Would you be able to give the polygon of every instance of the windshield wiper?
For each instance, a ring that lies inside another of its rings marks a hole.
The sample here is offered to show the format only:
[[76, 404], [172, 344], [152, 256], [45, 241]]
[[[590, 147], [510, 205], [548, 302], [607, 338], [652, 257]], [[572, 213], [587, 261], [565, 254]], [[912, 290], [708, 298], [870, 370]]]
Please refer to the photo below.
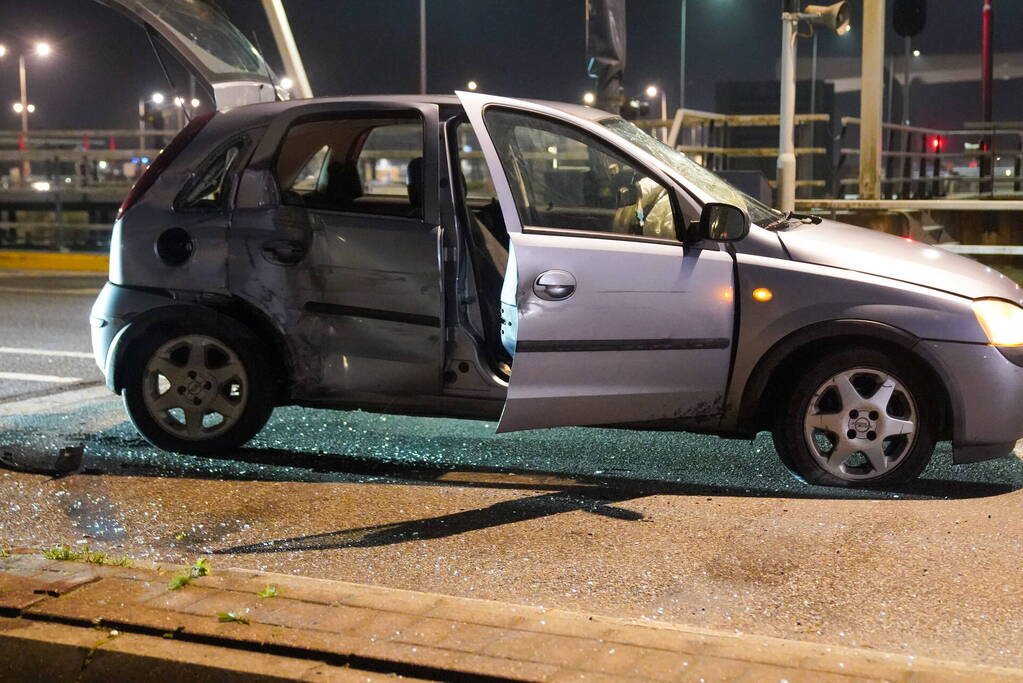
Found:
[[822, 216], [811, 214], [798, 214], [794, 212], [788, 212], [788, 213], [771, 222], [763, 227], [769, 230], [778, 228], [784, 225], [787, 225], [795, 221], [800, 223], [819, 224], [824, 220]]

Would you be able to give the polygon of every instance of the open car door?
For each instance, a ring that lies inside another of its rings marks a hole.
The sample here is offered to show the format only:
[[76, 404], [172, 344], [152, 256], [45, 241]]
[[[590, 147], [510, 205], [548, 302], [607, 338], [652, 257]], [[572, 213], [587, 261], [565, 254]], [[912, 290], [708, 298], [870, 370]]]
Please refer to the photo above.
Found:
[[201, 79], [212, 89], [217, 109], [221, 110], [246, 104], [272, 101], [277, 98], [272, 73], [260, 53], [222, 11], [206, 0], [96, 0], [102, 4], [114, 8], [153, 32]]
[[713, 421], [720, 414], [731, 362], [734, 323], [733, 258], [717, 242], [686, 246], [676, 238], [675, 225], [698, 219], [700, 206], [652, 159], [598, 122], [607, 116], [596, 110], [569, 111], [531, 102], [460, 92], [459, 96], [487, 161], [510, 239], [511, 251], [502, 294], [502, 338], [514, 356], [507, 398], [498, 431], [569, 425], [599, 425], [668, 420]]

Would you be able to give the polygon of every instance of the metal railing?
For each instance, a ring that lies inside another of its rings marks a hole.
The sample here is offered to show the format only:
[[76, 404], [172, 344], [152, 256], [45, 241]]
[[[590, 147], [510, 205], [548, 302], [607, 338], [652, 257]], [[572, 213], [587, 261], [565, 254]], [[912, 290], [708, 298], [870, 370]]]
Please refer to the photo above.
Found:
[[[974, 124], [961, 130], [946, 130], [887, 123], [883, 125], [884, 133], [882, 193], [885, 199], [980, 198], [1009, 198], [1023, 195], [1023, 129]], [[842, 117], [838, 136], [839, 148], [831, 195], [837, 199], [857, 192], [859, 177], [842, 177], [849, 169], [848, 159], [859, 156], [859, 149], [845, 145], [851, 129], [859, 126], [860, 120], [855, 117]]]
[[[726, 170], [730, 159], [773, 158], [778, 156], [779, 150], [777, 146], [744, 146], [732, 144], [733, 132], [737, 129], [761, 127], [778, 127], [781, 117], [776, 114], [744, 114], [734, 115], [690, 109], [678, 109], [672, 119], [634, 121], [636, 125], [657, 135], [667, 144], [685, 153], [698, 163], [715, 172]], [[829, 124], [831, 117], [827, 114], [804, 114], [796, 116], [797, 139], [803, 139], [806, 128], [817, 123]], [[828, 147], [802, 145], [795, 148], [796, 157], [821, 156], [831, 155]], [[804, 178], [797, 180], [797, 187], [823, 187], [827, 184], [822, 179]], [[775, 178], [768, 177], [768, 184], [775, 185]]]

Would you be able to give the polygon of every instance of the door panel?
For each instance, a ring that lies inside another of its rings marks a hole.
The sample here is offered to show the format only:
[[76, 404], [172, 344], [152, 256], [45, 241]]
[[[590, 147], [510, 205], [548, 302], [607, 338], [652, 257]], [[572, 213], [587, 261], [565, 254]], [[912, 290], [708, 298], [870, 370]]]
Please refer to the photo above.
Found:
[[[237, 208], [232, 229], [231, 290], [271, 314], [285, 336], [292, 361], [293, 397], [299, 401], [388, 400], [397, 395], [430, 395], [439, 394], [444, 353], [440, 229], [436, 219], [438, 144], [436, 106], [387, 106], [368, 111], [310, 105], [314, 123], [340, 121], [337, 130], [327, 130], [323, 139], [300, 139], [301, 149], [285, 149], [288, 132], [310, 120], [309, 112], [296, 111], [291, 119], [274, 123], [267, 143], [254, 156], [248, 182], [258, 188], [287, 175], [279, 199], [272, 202], [255, 190], [239, 191], [239, 197], [252, 197], [251, 206]], [[408, 126], [421, 120], [418, 147], [400, 150], [400, 140], [388, 145], [390, 157], [376, 149], [370, 159], [365, 142], [367, 132], [390, 126]], [[412, 160], [420, 170], [420, 193], [405, 192]], [[374, 203], [353, 201], [378, 196], [394, 201]], [[325, 145], [329, 150], [318, 167], [314, 158]], [[404, 216], [388, 215], [404, 200]], [[349, 206], [348, 211], [325, 208], [333, 204]], [[332, 179], [333, 172], [345, 173], [342, 179]], [[291, 164], [285, 175], [281, 164]]]
[[[511, 238], [512, 256], [502, 296], [505, 342], [516, 349], [500, 431], [569, 425], [595, 425], [669, 419], [711, 419], [720, 413], [730, 365], [734, 323], [733, 258], [713, 243], [705, 248], [685, 247], [674, 240], [674, 221], [688, 218], [679, 208], [678, 187], [660, 173], [634, 161], [642, 155], [595, 122], [540, 105], [459, 92], [487, 159]], [[490, 112], [508, 112], [505, 121], [493, 121]]]
[[[518, 233], [511, 236], [516, 256], [518, 285], [515, 289], [518, 324], [516, 350], [508, 396], [499, 431], [568, 425], [588, 425], [713, 415], [719, 413], [729, 367], [733, 317], [732, 260], [724, 251], [685, 249], [679, 246], [571, 236]], [[545, 300], [533, 288], [538, 277], [551, 270], [570, 272], [576, 283], [574, 293], [561, 300]]]
[[417, 220], [382, 217], [310, 212], [312, 241], [304, 268], [308, 276], [297, 281], [295, 294], [302, 309], [291, 334], [319, 347], [311, 353], [321, 358], [316, 393], [388, 393], [436, 393], [439, 382], [439, 346], [442, 341], [440, 290], [438, 265], [439, 231]]

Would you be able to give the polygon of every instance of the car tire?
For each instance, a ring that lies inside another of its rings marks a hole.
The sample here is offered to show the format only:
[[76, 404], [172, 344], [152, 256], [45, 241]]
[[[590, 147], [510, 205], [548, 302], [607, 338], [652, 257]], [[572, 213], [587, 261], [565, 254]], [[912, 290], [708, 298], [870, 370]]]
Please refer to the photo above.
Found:
[[898, 357], [866, 347], [832, 353], [819, 360], [795, 385], [775, 422], [773, 440], [782, 462], [801, 479], [810, 484], [843, 487], [881, 487], [905, 483], [917, 477], [926, 468], [934, 449], [941, 408], [927, 378], [912, 364]]
[[221, 318], [214, 324], [200, 320], [165, 324], [147, 332], [145, 337], [128, 349], [122, 394], [124, 405], [135, 428], [151, 444], [166, 451], [200, 455], [218, 454], [242, 446], [263, 428], [274, 409], [274, 381], [256, 338], [247, 329], [227, 318]]

